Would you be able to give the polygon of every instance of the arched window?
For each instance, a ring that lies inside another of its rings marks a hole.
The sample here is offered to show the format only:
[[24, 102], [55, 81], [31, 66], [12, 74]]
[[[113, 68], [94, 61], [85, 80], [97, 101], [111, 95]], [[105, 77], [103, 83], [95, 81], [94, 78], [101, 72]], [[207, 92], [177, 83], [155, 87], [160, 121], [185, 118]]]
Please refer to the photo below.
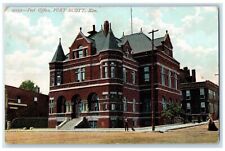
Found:
[[88, 100], [88, 105], [89, 111], [99, 111], [99, 104], [98, 97], [96, 93], [91, 93], [90, 95], [89, 93]]
[[82, 104], [80, 96], [77, 94], [78, 95], [74, 95], [72, 98], [71, 102], [72, 108], [72, 112], [71, 110], [72, 114], [73, 119], [74, 118], [79, 117], [82, 110]]

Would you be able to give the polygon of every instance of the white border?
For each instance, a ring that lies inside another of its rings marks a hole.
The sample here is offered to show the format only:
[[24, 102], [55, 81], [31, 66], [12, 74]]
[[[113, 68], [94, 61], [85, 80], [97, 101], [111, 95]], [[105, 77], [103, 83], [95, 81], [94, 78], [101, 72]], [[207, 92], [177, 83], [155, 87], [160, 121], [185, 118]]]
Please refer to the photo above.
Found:
[[[103, 5], [101, 4], [104, 3], [111, 6], [120, 5], [120, 6], [124, 4], [128, 5], [137, 6], [143, 5], [145, 3], [160, 6], [162, 5], [167, 6], [171, 4], [176, 5], [183, 5], [183, 4], [192, 6], [199, 5], [209, 5], [220, 4], [221, 13], [220, 20], [221, 18], [220, 26], [221, 30], [220, 31], [220, 42], [221, 40], [220, 47], [220, 77], [221, 77], [219, 82], [220, 86], [220, 101], [221, 105], [220, 107], [221, 129], [221, 136], [220, 141], [223, 142], [224, 131], [223, 130], [224, 125], [223, 114], [222, 109], [224, 109], [223, 97], [224, 89], [223, 90], [224, 82], [223, 68], [224, 62], [224, 54], [223, 52], [224, 48], [224, 44], [222, 43], [223, 39], [224, 31], [223, 29], [224, 25], [224, 0], [199, 0], [196, 4], [196, 0], [184, 0], [186, 1], [170, 0], [168, 3], [168, 0], [156, 0], [158, 1], [152, 0], [111, 0], [107, 1], [101, 0], [83, 0], [79, 2], [79, 4], [83, 5], [87, 5], [87, 3]], [[181, 146], [183, 151], [187, 151], [195, 149], [199, 151], [204, 148], [204, 151], [211, 150], [216, 146], [212, 145], [204, 144], [199, 146], [193, 145], [173, 145], [163, 144], [157, 145], [136, 145], [138, 146], [130, 145], [123, 145], [117, 146], [119, 145], [111, 146], [113, 145], [108, 146], [102, 145], [98, 146], [97, 145], [98, 149], [96, 149], [96, 146], [91, 146], [77, 145], [78, 146], [70, 145], [52, 145], [48, 146], [55, 150], [62, 150], [61, 146], [62, 147], [82, 147], [82, 148], [86, 147], [90, 150], [104, 150], [105, 151], [105, 147], [107, 147], [107, 150], [115, 150], [115, 147], [124, 147], [129, 148], [129, 151], [136, 151], [137, 146], [143, 150], [150, 150], [145, 147], [151, 147], [169, 150], [174, 150], [172, 151], [179, 150]], [[41, 3], [48, 3], [52, 5], [60, 5], [60, 3], [68, 4], [75, 3], [76, 5], [77, 2], [56, 0], [52, 1], [48, 0], [23, 0], [18, 2], [18, 0], [2, 0], [0, 4], [6, 3], [14, 5], [16, 3], [21, 5], [25, 5], [25, 3], [33, 4], [38, 2], [38, 5], [44, 5]], [[2, 43], [1, 48], [0, 55], [2, 58], [0, 64], [0, 80], [1, 84], [0, 87], [1, 91], [0, 100], [4, 100], [4, 86], [3, 66], [4, 68], [3, 59], [4, 59], [2, 49], [3, 51], [2, 34], [2, 24], [0, 24], [1, 42]], [[44, 145], [39, 146], [35, 145], [16, 145], [13, 147], [17, 147], [18, 150], [29, 150], [31, 149], [26, 147], [31, 147], [35, 150], [39, 150], [41, 149], [36, 147], [43, 147]], [[1, 145], [3, 150], [7, 150], [5, 147], [10, 147], [4, 145], [3, 140], [4, 142], [4, 136], [2, 135], [1, 140]], [[216, 150], [224, 150], [224, 142], [222, 145], [216, 147]], [[3, 109], [1, 113], [4, 113], [4, 103], [1, 104], [1, 109]], [[4, 120], [4, 114], [0, 114], [0, 119]], [[15, 150], [15, 148], [6, 148], [9, 150]], [[75, 150], [72, 148], [66, 148], [69, 150]], [[1, 13], [3, 8], [1, 4]], [[0, 18], [2, 22], [2, 13]], [[3, 129], [3, 123], [1, 128]], [[197, 146], [199, 148], [193, 148]], [[125, 150], [127, 149], [122, 149]]]

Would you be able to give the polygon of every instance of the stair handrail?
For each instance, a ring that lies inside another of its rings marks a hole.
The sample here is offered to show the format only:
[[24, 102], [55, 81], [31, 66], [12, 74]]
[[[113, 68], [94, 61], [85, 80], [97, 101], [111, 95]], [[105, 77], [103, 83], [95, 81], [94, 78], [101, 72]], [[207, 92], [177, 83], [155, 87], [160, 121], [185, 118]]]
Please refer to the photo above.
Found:
[[56, 127], [57, 130], [63, 127], [69, 120], [69, 118], [65, 118], [65, 120], [57, 126]]

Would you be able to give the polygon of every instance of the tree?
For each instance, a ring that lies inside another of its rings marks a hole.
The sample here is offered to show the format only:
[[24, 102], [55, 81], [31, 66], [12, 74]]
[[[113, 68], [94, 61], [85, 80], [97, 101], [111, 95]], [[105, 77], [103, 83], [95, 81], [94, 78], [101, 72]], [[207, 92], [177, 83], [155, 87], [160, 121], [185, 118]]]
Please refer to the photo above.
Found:
[[19, 88], [27, 90], [32, 90], [30, 91], [36, 92], [36, 90], [38, 86], [36, 85], [35, 87], [35, 83], [30, 80], [27, 80], [23, 81], [19, 87]]
[[167, 104], [167, 106], [162, 112], [162, 117], [163, 117], [168, 120], [171, 122], [169, 123], [174, 123], [174, 119], [177, 117], [181, 117], [180, 116], [182, 113], [181, 105], [180, 107], [178, 104], [174, 103], [169, 103], [171, 104]]

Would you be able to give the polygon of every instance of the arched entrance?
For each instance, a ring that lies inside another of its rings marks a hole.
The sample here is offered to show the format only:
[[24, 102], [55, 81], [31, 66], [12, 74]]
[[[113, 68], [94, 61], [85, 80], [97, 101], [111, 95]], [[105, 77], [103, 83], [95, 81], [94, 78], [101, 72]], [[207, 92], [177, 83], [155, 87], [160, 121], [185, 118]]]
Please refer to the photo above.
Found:
[[72, 102], [71, 100], [72, 106], [72, 118], [76, 118], [80, 116], [80, 113], [82, 109], [81, 98], [80, 100], [80, 95], [74, 95], [72, 98]]
[[89, 111], [99, 111], [99, 104], [98, 97], [96, 93], [90, 93], [88, 96], [88, 107]]
[[57, 103], [57, 113], [65, 113], [66, 111], [66, 103], [65, 105], [66, 100], [64, 96], [60, 96], [59, 98], [58, 96]]

